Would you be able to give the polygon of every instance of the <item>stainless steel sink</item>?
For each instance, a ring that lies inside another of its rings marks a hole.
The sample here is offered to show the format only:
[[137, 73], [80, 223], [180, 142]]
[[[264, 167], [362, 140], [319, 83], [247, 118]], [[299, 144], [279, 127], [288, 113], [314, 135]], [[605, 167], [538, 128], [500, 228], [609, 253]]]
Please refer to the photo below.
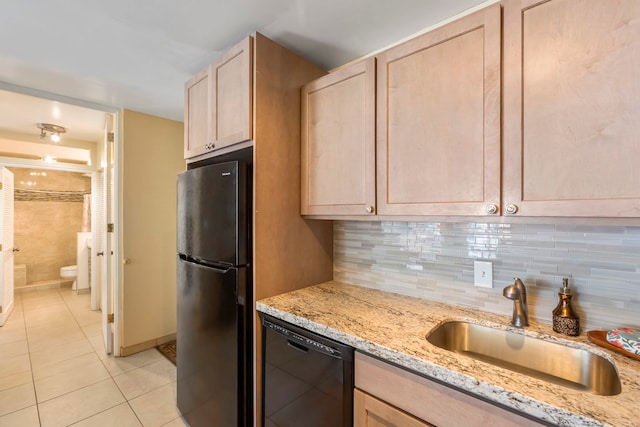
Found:
[[621, 392], [620, 380], [615, 367], [609, 360], [589, 351], [539, 339], [516, 333], [461, 321], [451, 321], [442, 324], [427, 335], [426, 339], [435, 346], [526, 375], [581, 391], [607, 396], [615, 395]]

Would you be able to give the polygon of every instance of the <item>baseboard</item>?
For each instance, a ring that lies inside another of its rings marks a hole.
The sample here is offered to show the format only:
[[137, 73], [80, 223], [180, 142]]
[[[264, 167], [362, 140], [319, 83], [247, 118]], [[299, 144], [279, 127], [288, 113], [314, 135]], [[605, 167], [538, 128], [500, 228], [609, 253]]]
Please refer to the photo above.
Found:
[[125, 347], [121, 347], [120, 355], [123, 357], [127, 356], [150, 349], [176, 339], [176, 335], [177, 334], [173, 333], [168, 335], [151, 340], [129, 346]]
[[72, 284], [72, 281], [56, 280], [48, 280], [46, 281], [32, 282], [26, 285], [22, 286], [18, 286], [14, 287], [14, 292], [24, 292], [37, 291], [47, 289], [52, 289], [71, 288]]

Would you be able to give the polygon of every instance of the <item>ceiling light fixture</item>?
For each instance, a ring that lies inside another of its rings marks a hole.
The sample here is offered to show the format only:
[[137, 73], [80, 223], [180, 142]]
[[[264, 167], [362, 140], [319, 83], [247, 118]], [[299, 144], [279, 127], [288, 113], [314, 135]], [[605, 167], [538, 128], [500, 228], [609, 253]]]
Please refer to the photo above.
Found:
[[40, 135], [40, 140], [43, 140], [47, 136], [47, 132], [50, 132], [50, 137], [53, 142], [60, 142], [61, 139], [60, 134], [66, 132], [67, 130], [65, 127], [53, 124], [45, 123], [37, 123], [36, 126], [41, 130]]

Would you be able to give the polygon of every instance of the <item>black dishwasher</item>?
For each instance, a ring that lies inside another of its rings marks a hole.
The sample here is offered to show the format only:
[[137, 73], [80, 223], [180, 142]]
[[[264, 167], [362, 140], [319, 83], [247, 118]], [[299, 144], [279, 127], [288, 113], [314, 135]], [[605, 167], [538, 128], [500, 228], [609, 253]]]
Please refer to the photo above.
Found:
[[307, 427], [349, 427], [353, 425], [353, 363], [354, 357], [353, 348], [264, 314], [260, 313], [263, 341], [262, 349], [263, 361], [262, 426], [267, 427], [298, 427], [303, 425]]

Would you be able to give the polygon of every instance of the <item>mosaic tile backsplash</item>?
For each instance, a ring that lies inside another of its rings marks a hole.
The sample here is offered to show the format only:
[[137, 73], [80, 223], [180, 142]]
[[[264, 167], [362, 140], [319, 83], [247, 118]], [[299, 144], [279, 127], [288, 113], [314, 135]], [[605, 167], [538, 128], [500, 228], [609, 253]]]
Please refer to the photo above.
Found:
[[[551, 224], [515, 224], [334, 221], [334, 280], [432, 300], [467, 306], [502, 314], [511, 314], [513, 303], [502, 295], [503, 288], [512, 283], [514, 277], [520, 277], [526, 284], [530, 318], [552, 324], [552, 310], [556, 307], [563, 276], [567, 277], [574, 294], [573, 304], [580, 316], [583, 331], [595, 329], [609, 329], [624, 326], [640, 329], [640, 227]], [[493, 265], [493, 289], [474, 287], [473, 260], [490, 261]]]

